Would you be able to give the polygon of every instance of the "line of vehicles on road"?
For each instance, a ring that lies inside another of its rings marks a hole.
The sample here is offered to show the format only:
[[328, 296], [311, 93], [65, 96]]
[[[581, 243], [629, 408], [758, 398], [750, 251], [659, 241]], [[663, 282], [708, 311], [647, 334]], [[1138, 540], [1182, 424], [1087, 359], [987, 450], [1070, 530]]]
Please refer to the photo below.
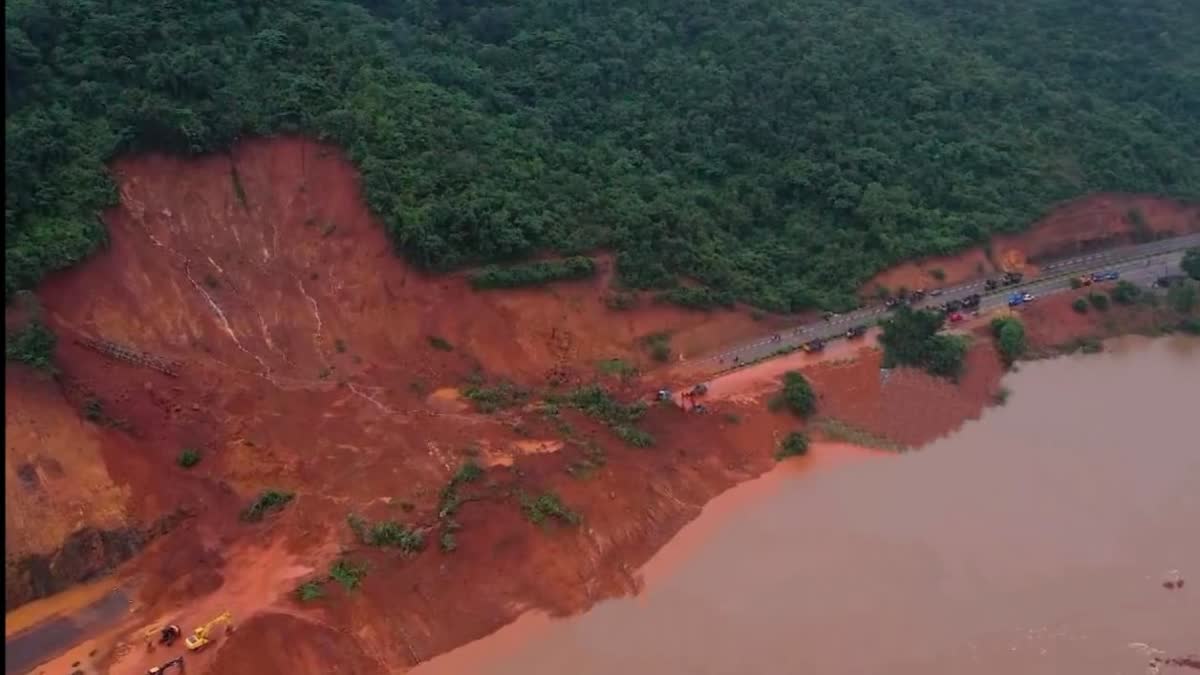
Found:
[[[982, 294], [974, 293], [962, 298], [928, 306], [927, 310], [939, 313], [951, 323], [957, 323], [966, 319], [968, 313], [977, 315], [982, 299]], [[890, 310], [902, 305], [911, 305], [928, 297], [937, 297], [943, 293], [943, 289], [918, 289], [914, 291], [902, 291], [895, 296], [884, 298], [884, 308]], [[1019, 272], [1006, 272], [1002, 277], [987, 279], [984, 283], [985, 291], [992, 291], [1002, 287], [1018, 285], [1024, 281], [1024, 275]], [[1089, 286], [1093, 283], [1120, 279], [1119, 271], [1109, 270], [1081, 276], [1072, 281], [1082, 286]], [[1016, 307], [1035, 301], [1035, 296], [1028, 292], [1014, 292], [1007, 297], [1008, 307]], [[798, 348], [807, 353], [817, 353], [823, 351], [829, 338], [816, 338], [802, 343]], [[863, 338], [870, 325], [865, 323], [849, 327], [841, 336], [849, 340]], [[839, 315], [832, 312], [826, 312], [823, 319], [830, 321]], [[773, 342], [781, 341], [782, 336], [778, 334], [772, 337]], [[740, 357], [734, 355], [732, 363], [740, 364]], [[794, 334], [800, 334], [805, 329], [797, 327]]]

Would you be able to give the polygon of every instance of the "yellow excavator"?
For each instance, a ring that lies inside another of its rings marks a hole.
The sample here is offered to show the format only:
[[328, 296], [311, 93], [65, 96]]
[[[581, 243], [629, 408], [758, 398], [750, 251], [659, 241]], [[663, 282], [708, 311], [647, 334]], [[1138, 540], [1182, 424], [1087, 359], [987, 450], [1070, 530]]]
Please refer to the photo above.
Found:
[[232, 632], [232, 614], [228, 611], [225, 612], [199, 627], [196, 628], [193, 633], [186, 638], [185, 644], [188, 650], [192, 651], [196, 651], [206, 646], [213, 641], [212, 631], [218, 625], [222, 623], [227, 623], [226, 633]]

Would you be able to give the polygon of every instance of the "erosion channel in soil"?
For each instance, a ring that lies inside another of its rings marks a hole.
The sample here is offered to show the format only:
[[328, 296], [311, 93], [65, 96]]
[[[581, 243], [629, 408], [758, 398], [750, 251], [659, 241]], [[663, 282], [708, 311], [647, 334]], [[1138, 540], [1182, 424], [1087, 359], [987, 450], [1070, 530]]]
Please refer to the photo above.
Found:
[[938, 673], [1081, 675], [1192, 672], [1183, 663], [1200, 651], [1200, 541], [1194, 533], [1200, 518], [1200, 457], [1195, 444], [1196, 385], [1200, 377], [1200, 340], [1185, 338], [1110, 340], [1107, 352], [1024, 364], [1004, 381], [1013, 393], [1009, 402], [920, 451], [896, 455], [829, 446], [719, 497], [646, 567], [647, 588], [640, 597], [605, 602], [581, 616], [559, 622], [530, 616], [490, 637], [422, 665], [413, 675], [596, 673], [811, 673], [924, 675]]

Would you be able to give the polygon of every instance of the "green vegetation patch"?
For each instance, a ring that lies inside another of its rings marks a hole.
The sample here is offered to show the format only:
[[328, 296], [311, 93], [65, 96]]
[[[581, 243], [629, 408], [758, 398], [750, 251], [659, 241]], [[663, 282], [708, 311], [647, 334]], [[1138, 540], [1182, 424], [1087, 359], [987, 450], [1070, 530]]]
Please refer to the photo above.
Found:
[[510, 288], [542, 285], [556, 281], [585, 279], [594, 276], [597, 267], [591, 258], [576, 256], [558, 260], [540, 261], [505, 267], [490, 266], [470, 275], [470, 281], [473, 287], [480, 290], [485, 289]]
[[879, 340], [884, 348], [884, 367], [900, 365], [919, 367], [936, 376], [955, 378], [961, 373], [968, 346], [965, 337], [939, 334], [945, 318], [938, 314], [925, 310], [916, 310], [901, 304], [890, 318], [881, 321], [882, 331]]
[[780, 442], [779, 446], [775, 454], [776, 460], [781, 460], [795, 456], [801, 456], [807, 453], [809, 442], [807, 436], [801, 432], [795, 431], [788, 433]]
[[669, 360], [671, 355], [670, 336], [668, 333], [655, 333], [642, 338], [642, 342], [650, 355], [657, 362], [664, 363]]
[[294, 493], [270, 489], [262, 492], [251, 505], [245, 508], [241, 513], [241, 520], [249, 522], [259, 522], [268, 514], [282, 509], [295, 497]]
[[339, 583], [348, 591], [352, 591], [360, 586], [367, 573], [365, 565], [355, 563], [345, 558], [341, 558], [334, 562], [330, 567], [329, 576], [330, 579]]
[[201, 459], [201, 455], [199, 451], [192, 448], [187, 448], [182, 450], [176, 462], [183, 468], [191, 468], [198, 464]]
[[1193, 248], [1186, 251], [1181, 263], [1181, 269], [1193, 280], [1200, 280], [1200, 248]]
[[1118, 282], [1110, 294], [1113, 301], [1119, 304], [1126, 305], [1133, 305], [1142, 295], [1142, 289], [1130, 282], [1123, 280]]
[[1092, 307], [1099, 311], [1107, 311], [1110, 305], [1108, 296], [1101, 293], [1091, 292], [1088, 296], [1088, 301]]
[[53, 357], [57, 339], [54, 333], [38, 320], [31, 320], [22, 328], [11, 333], [6, 333], [6, 360], [23, 363], [37, 369], [49, 372], [55, 372]]
[[655, 297], [656, 301], [678, 305], [685, 308], [706, 311], [722, 307], [733, 308], [735, 301], [735, 296], [727, 290], [719, 291], [706, 287], [678, 287], [660, 293]]
[[490, 413], [521, 404], [528, 399], [529, 391], [507, 381], [503, 381], [490, 386], [478, 385], [471, 385], [463, 388], [463, 395], [469, 400], [473, 402], [477, 410], [484, 413]]
[[1077, 298], [1072, 303], [1072, 308], [1076, 313], [1083, 314], [1087, 314], [1089, 306], [1088, 301], [1084, 298]]
[[872, 433], [860, 427], [840, 419], [828, 417], [823, 417], [815, 421], [816, 426], [825, 437], [832, 441], [843, 442], [855, 445], [893, 451], [901, 451], [905, 449], [903, 445], [884, 437]]
[[528, 520], [537, 525], [541, 525], [553, 520], [569, 525], [578, 525], [581, 521], [581, 516], [563, 504], [560, 498], [554, 492], [546, 492], [536, 497], [522, 494], [520, 498], [522, 511]]
[[996, 342], [997, 349], [1006, 365], [1011, 366], [1015, 361], [1023, 356], [1028, 348], [1025, 329], [1023, 323], [1017, 317], [999, 317], [992, 320], [991, 329]]
[[[338, 144], [361, 170], [363, 194], [400, 252], [430, 271], [518, 260], [546, 250], [571, 255], [601, 247], [614, 249], [621, 281], [632, 288], [670, 289], [681, 277], [774, 311], [847, 307], [857, 285], [885, 266], [906, 259], [950, 252], [1026, 225], [1052, 204], [1085, 193], [1112, 191], [1200, 196], [1194, 73], [1200, 42], [1175, 36], [1200, 35], [1200, 16], [1184, 0], [1145, 0], [1133, 3], [1027, 0], [1014, 9], [1008, 3], [864, 0], [849, 11], [842, 0], [719, 3], [615, 1], [565, 5], [529, 0], [496, 3], [309, 0], [250, 5], [237, 0], [185, 3], [120, 0], [90, 3], [33, 1], [6, 6], [6, 297], [97, 249], [106, 238], [97, 214], [118, 199], [105, 165], [117, 155], [145, 150], [192, 154], [221, 151], [240, 138], [300, 132]], [[534, 274], [501, 267], [479, 275], [485, 287], [504, 286], [546, 278], [534, 262]], [[228, 188], [243, 202], [244, 188]]]
[[324, 595], [324, 591], [320, 582], [316, 581], [309, 581], [302, 584], [296, 588], [295, 593], [297, 600], [303, 603], [310, 602], [321, 599]]
[[447, 352], [451, 352], [454, 348], [450, 342], [439, 336], [429, 336], [428, 341], [431, 347], [437, 350]]
[[808, 380], [800, 373], [796, 371], [787, 371], [783, 377], [783, 388], [772, 400], [770, 404], [771, 408], [785, 407], [798, 417], [807, 418], [815, 412], [817, 403], [816, 396]]
[[547, 399], [549, 403], [570, 406], [607, 425], [623, 440], [636, 447], [649, 447], [655, 444], [654, 436], [637, 428], [634, 424], [646, 413], [647, 405], [641, 400], [630, 404], [623, 404], [618, 401], [601, 386], [594, 384], [579, 388], [562, 396], [552, 396]]

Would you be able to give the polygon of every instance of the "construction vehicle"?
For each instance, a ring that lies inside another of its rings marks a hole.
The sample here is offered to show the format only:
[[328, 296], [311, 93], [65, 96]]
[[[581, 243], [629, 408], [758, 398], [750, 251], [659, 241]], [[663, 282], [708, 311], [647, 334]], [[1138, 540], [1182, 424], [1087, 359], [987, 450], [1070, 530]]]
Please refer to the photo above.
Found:
[[147, 675], [159, 675], [166, 672], [170, 668], [176, 665], [181, 673], [184, 669], [184, 661], [182, 655], [161, 665], [148, 668]]
[[232, 614], [228, 611], [225, 612], [199, 627], [195, 629], [192, 635], [188, 636], [185, 642], [187, 648], [191, 651], [196, 651], [206, 646], [216, 638], [212, 634], [213, 628], [222, 623], [227, 623], [226, 632], [232, 632]]
[[659, 401], [666, 401], [671, 399], [671, 394], [670, 390], [666, 389], [659, 389], [656, 395], [656, 399]]

